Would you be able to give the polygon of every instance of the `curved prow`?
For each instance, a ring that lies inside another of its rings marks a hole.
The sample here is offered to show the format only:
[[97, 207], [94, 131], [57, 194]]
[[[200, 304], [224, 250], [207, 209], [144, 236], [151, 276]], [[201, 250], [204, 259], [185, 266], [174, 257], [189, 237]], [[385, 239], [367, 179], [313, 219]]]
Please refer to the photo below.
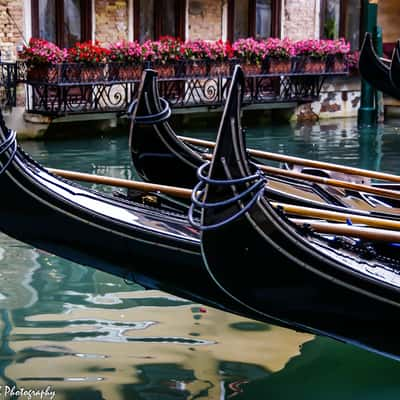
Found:
[[394, 48], [390, 72], [390, 76], [393, 86], [400, 90], [400, 42], [399, 39], [396, 43], [395, 50]]
[[363, 79], [376, 89], [384, 93], [397, 99], [400, 99], [400, 89], [394, 86], [390, 77], [390, 67], [387, 65], [380, 59], [375, 50], [371, 33], [367, 32], [364, 38], [363, 44], [360, 51], [359, 68], [360, 73]]
[[[244, 75], [241, 67], [237, 65], [235, 68], [225, 106], [219, 128], [212, 160], [209, 171], [209, 177], [213, 176], [214, 178], [221, 179], [229, 178], [228, 173], [233, 179], [248, 173], [248, 163], [247, 159], [245, 138], [241, 124], [241, 106], [245, 84]], [[229, 172], [226, 171], [229, 164]]]
[[154, 70], [145, 70], [142, 76], [137, 99], [130, 107], [130, 116], [131, 120], [129, 138], [129, 144], [133, 163], [138, 174], [146, 181], [167, 185], [193, 188], [197, 181], [196, 170], [204, 162], [200, 153], [178, 139], [176, 134], [168, 122], [171, 113], [168, 102], [159, 96], [157, 74]]
[[[204, 231], [223, 225], [237, 218], [249, 209], [257, 198], [256, 193], [261, 193], [265, 185], [265, 178], [249, 161], [247, 157], [245, 139], [241, 125], [240, 116], [245, 82], [243, 73], [240, 67], [236, 65], [220, 125], [211, 163], [202, 166], [198, 171], [200, 182], [193, 190], [191, 210], [189, 214], [190, 221], [196, 226], [196, 222], [192, 219], [192, 212], [195, 207], [202, 208], [202, 221], [198, 227]], [[207, 235], [202, 235], [203, 244], [207, 243]]]

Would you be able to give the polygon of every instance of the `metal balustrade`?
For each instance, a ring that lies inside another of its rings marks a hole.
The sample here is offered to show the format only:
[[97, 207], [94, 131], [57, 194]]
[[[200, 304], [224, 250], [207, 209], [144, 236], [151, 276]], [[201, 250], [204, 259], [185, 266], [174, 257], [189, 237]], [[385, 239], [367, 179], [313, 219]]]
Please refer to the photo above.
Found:
[[[201, 106], [218, 107], [224, 103], [230, 83], [230, 77], [237, 60], [221, 63], [202, 60], [200, 61], [182, 61], [165, 64], [149, 63], [134, 66], [121, 63], [110, 63], [91, 66], [80, 64], [62, 64], [45, 67], [28, 68], [24, 63], [13, 64], [15, 69], [11, 72], [16, 82], [26, 83], [26, 108], [28, 112], [54, 116], [88, 113], [124, 112], [132, 100], [136, 97], [140, 79], [143, 68], [152, 68], [158, 71], [160, 94], [169, 101], [173, 108], [197, 107]], [[293, 59], [283, 72], [277, 72], [276, 65], [273, 70], [267, 62], [262, 65], [242, 65], [246, 76], [246, 89], [244, 95], [244, 104], [292, 102], [302, 103], [317, 100], [326, 77], [347, 74], [346, 65], [338, 72], [333, 71], [328, 61], [318, 72], [304, 72], [304, 60]], [[4, 76], [10, 76], [8, 71]]]

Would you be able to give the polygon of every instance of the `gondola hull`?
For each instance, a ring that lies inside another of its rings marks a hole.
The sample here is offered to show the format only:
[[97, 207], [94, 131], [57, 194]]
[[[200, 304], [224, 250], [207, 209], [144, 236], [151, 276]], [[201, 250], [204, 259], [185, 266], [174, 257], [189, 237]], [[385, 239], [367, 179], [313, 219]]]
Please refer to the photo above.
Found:
[[50, 174], [43, 168], [32, 160], [19, 148], [13, 156], [10, 149], [0, 154], [0, 172], [12, 157], [12, 161], [0, 175], [0, 185], [2, 189], [0, 199], [0, 230], [13, 238], [66, 259], [101, 270], [137, 283], [148, 289], [159, 289], [192, 301], [215, 307], [222, 310], [252, 316], [246, 311], [237, 307], [226, 294], [221, 291], [204, 269], [200, 251], [198, 231], [190, 226], [185, 215], [138, 204], [88, 189]]
[[365, 36], [363, 44], [360, 51], [359, 68], [360, 73], [363, 79], [370, 84], [373, 88], [397, 99], [400, 99], [400, 88], [396, 87], [393, 83], [390, 76], [390, 66], [385, 64], [378, 56], [375, 51], [371, 34], [367, 32]]
[[193, 188], [197, 181], [196, 171], [203, 163], [200, 150], [195, 150], [178, 139], [167, 119], [163, 118], [151, 118], [152, 116], [163, 115], [163, 105], [168, 107], [167, 102], [162, 103], [158, 91], [158, 87], [156, 79], [157, 73], [152, 70], [145, 70], [135, 107], [130, 116], [131, 120], [129, 138], [129, 144], [133, 163], [136, 170], [143, 180], [162, 184], [189, 188]]
[[[398, 320], [400, 316], [400, 266], [398, 260], [389, 260], [375, 253], [372, 248], [359, 243], [351, 238], [338, 238], [316, 235], [306, 224], [300, 227], [291, 222], [283, 213], [270, 205], [263, 184], [266, 178], [259, 174], [247, 159], [244, 137], [240, 127], [239, 107], [243, 82], [240, 71], [236, 71], [234, 79], [236, 83], [229, 95], [232, 106], [226, 110], [220, 128], [212, 163], [206, 176], [199, 172], [205, 182], [204, 195], [195, 201], [203, 207], [201, 245], [206, 268], [217, 284], [238, 304], [260, 314], [259, 319], [272, 318], [289, 324], [298, 329], [321, 334], [398, 358], [400, 351]], [[253, 188], [250, 192], [240, 197], [249, 187]]]

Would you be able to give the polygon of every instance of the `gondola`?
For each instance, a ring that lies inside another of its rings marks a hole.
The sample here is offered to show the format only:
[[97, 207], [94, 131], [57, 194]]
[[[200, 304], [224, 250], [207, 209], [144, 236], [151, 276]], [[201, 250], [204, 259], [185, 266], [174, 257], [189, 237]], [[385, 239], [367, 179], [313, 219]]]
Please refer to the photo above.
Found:
[[146, 181], [181, 187], [193, 188], [197, 181], [196, 171], [204, 162], [201, 149], [192, 147], [178, 139], [168, 120], [171, 114], [168, 102], [159, 96], [156, 71], [146, 70], [143, 74], [138, 93], [138, 98], [130, 106], [127, 113], [130, 119], [129, 146], [134, 166], [141, 178]]
[[397, 41], [396, 44], [394, 51], [391, 65], [390, 70], [390, 78], [393, 85], [395, 87], [399, 90], [400, 90], [400, 41]]
[[[233, 79], [238, 81], [230, 87], [231, 107], [226, 109], [221, 123], [211, 164], [200, 168], [198, 172], [200, 182], [193, 191], [193, 209], [199, 207], [202, 211], [201, 226], [201, 248], [207, 270], [219, 286], [239, 305], [259, 314], [257, 319], [272, 318], [299, 329], [333, 338], [397, 358], [400, 354], [400, 328], [396, 321], [400, 318], [400, 270], [399, 255], [389, 258], [382, 256], [381, 246], [392, 246], [375, 240], [369, 241], [343, 235], [317, 233], [312, 222], [295, 221], [281, 208], [273, 206], [268, 199], [267, 177], [249, 161], [245, 148], [245, 138], [240, 126], [239, 109], [244, 82], [242, 73], [238, 68]], [[327, 222], [321, 225], [340, 226]]]
[[[143, 180], [155, 183], [193, 188], [197, 182], [196, 170], [204, 163], [204, 159], [209, 154], [198, 146], [194, 147], [181, 140], [168, 122], [171, 113], [167, 102], [158, 95], [157, 72], [150, 70], [146, 70], [143, 75], [137, 99], [131, 106], [128, 114], [131, 119], [129, 138], [129, 145], [132, 156], [133, 165]], [[384, 198], [359, 191], [339, 189], [328, 185], [313, 184], [301, 178], [292, 179], [278, 175], [271, 175], [267, 183], [270, 188], [270, 198], [279, 201], [291, 201], [303, 206], [315, 206], [337, 211], [344, 211], [349, 207], [363, 213], [370, 213], [374, 215], [384, 215], [396, 218], [400, 218], [400, 200]], [[286, 164], [284, 168], [298, 170], [309, 174], [343, 179], [349, 182], [371, 184], [369, 180], [364, 177], [360, 177], [307, 168], [302, 168]], [[398, 190], [398, 185], [390, 184], [378, 184], [377, 187], [384, 189]]]
[[374, 88], [384, 93], [397, 99], [400, 99], [400, 88], [394, 85], [390, 76], [391, 67], [381, 60], [374, 49], [373, 41], [371, 33], [367, 32], [365, 35], [363, 43], [360, 51], [359, 64], [359, 70], [362, 78], [370, 84]]
[[241, 313], [240, 307], [234, 306], [230, 298], [218, 288], [206, 272], [203, 266], [200, 251], [199, 232], [189, 224], [186, 214], [186, 208], [179, 210], [175, 202], [169, 203], [165, 198], [158, 205], [153, 206], [89, 189], [48, 172], [45, 168], [33, 160], [17, 145], [16, 133], [7, 129], [0, 111], [0, 231], [18, 240], [66, 259], [101, 270], [137, 283], [149, 289], [159, 289], [190, 300], [235, 313]]

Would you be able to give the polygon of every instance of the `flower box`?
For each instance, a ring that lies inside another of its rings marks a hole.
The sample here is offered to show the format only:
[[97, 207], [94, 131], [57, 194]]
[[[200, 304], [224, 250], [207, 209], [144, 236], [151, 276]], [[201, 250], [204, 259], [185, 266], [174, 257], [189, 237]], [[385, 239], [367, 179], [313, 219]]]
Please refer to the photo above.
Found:
[[290, 58], [280, 58], [270, 57], [268, 60], [268, 73], [271, 74], [286, 74], [291, 73], [292, 69], [292, 62]]
[[185, 66], [185, 72], [186, 76], [189, 76], [204, 77], [208, 75], [208, 72], [207, 63], [203, 61], [199, 60], [200, 61], [188, 61]]
[[136, 64], [114, 63], [110, 63], [108, 71], [108, 77], [109, 81], [128, 81], [139, 80], [141, 79], [142, 71], [143, 69], [141, 65]]
[[328, 72], [339, 73], [346, 72], [347, 70], [347, 65], [345, 57], [342, 55], [332, 55], [334, 56], [329, 56], [327, 60], [327, 70]]
[[27, 81], [32, 82], [57, 83], [60, 75], [60, 70], [59, 65], [38, 65], [34, 66], [29, 66], [27, 70]]
[[262, 66], [261, 64], [257, 64], [243, 63], [241, 66], [243, 71], [246, 76], [258, 75], [262, 74]]
[[229, 76], [230, 74], [230, 64], [229, 62], [219, 61], [215, 61], [210, 64], [210, 70], [209, 75], [212, 76]]
[[319, 58], [310, 57], [306, 57], [306, 58], [303, 65], [304, 69], [304, 73], [318, 74], [325, 73], [326, 71], [326, 60]]
[[170, 63], [167, 63], [163, 64], [158, 64], [154, 65], [154, 68], [157, 72], [159, 78], [162, 79], [166, 79], [175, 77], [175, 68], [174, 64]]

